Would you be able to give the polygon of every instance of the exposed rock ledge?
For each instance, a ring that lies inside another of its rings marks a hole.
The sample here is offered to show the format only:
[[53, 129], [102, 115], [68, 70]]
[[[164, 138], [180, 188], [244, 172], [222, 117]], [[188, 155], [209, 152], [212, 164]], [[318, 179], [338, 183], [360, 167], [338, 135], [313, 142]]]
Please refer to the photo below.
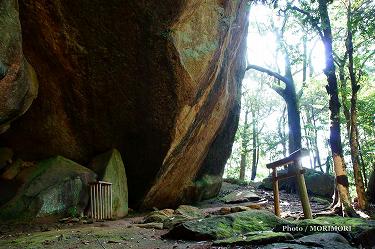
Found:
[[126, 166], [131, 206], [137, 203], [144, 207], [170, 207], [195, 198], [188, 193], [194, 181], [205, 175], [222, 176], [225, 161], [229, 156], [239, 116], [239, 94], [245, 59], [247, 23], [247, 1], [216, 0], [200, 1], [195, 0], [137, 1], [85, 1], [81, 0], [67, 1], [58, 0], [47, 2], [40, 0], [30, 1], [20, 0], [19, 5], [22, 28], [24, 53], [36, 71], [40, 84], [38, 97], [27, 113], [13, 124], [10, 130], [1, 136], [0, 142], [12, 148], [18, 156], [26, 160], [42, 159], [55, 155], [61, 155], [85, 165], [94, 156], [115, 147], [120, 150]]

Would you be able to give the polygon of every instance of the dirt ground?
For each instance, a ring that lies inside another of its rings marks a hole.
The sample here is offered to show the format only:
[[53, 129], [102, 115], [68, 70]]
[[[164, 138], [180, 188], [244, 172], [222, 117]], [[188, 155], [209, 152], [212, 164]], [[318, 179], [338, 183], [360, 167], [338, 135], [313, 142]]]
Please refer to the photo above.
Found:
[[[0, 224], [0, 248], [52, 248], [56, 249], [90, 248], [106, 249], [113, 248], [142, 248], [146, 249], [179, 248], [189, 248], [193, 249], [214, 248], [209, 241], [196, 242], [194, 241], [185, 241], [165, 240], [160, 237], [169, 230], [148, 229], [137, 227], [136, 223], [140, 223], [146, 214], [135, 214], [120, 220], [100, 222], [95, 222], [91, 224], [82, 224], [82, 222], [64, 224], [54, 221], [43, 221], [40, 223], [18, 224]], [[262, 199], [259, 203], [262, 209], [266, 209], [273, 212], [273, 201], [272, 192], [254, 188], [256, 186], [243, 186], [225, 183], [218, 198], [205, 201], [195, 205], [208, 213], [212, 213], [224, 207], [233, 206], [240, 206], [246, 204], [225, 204], [220, 198], [229, 193], [238, 190], [250, 189], [260, 196]], [[297, 218], [301, 216], [301, 207], [297, 194], [288, 194], [281, 190], [281, 200], [282, 216], [288, 218]], [[316, 197], [311, 197], [311, 203], [313, 212], [318, 212], [326, 207], [328, 202]], [[234, 248], [245, 248], [243, 247], [231, 247]]]

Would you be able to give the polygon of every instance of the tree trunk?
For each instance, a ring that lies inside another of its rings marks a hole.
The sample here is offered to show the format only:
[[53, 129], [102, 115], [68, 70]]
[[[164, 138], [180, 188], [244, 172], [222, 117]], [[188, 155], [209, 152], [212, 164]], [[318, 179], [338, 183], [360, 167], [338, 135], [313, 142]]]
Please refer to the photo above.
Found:
[[314, 135], [313, 142], [315, 154], [314, 159], [314, 168], [316, 168], [316, 163], [318, 166], [321, 170], [323, 172], [322, 166], [319, 149], [318, 144], [318, 131], [316, 127], [315, 111], [313, 106], [311, 106], [311, 120], [313, 124], [314, 128]]
[[345, 162], [343, 156], [340, 129], [340, 119], [339, 121], [340, 105], [338, 95], [338, 89], [333, 56], [331, 26], [327, 8], [327, 0], [318, 0], [319, 6], [319, 12], [323, 34], [323, 43], [325, 48], [326, 66], [324, 72], [327, 78], [328, 85], [326, 87], [328, 93], [330, 97], [329, 104], [331, 125], [330, 128], [330, 144], [334, 165], [334, 169], [336, 176], [336, 183], [341, 203], [343, 207], [343, 212], [347, 212], [348, 214], [352, 214], [354, 210], [351, 206], [351, 203], [349, 191], [349, 184], [347, 175]]
[[339, 66], [339, 77], [341, 84], [341, 92], [340, 90], [341, 96], [341, 100], [343, 107], [343, 111], [345, 119], [346, 126], [348, 137], [350, 137], [350, 111], [347, 104], [347, 85], [345, 75], [345, 68], [346, 58], [344, 58], [341, 62]]
[[278, 135], [279, 135], [283, 150], [283, 156], [286, 157], [287, 155], [287, 149], [285, 135], [286, 137], [285, 128], [285, 118], [286, 105], [283, 110], [283, 111], [282, 115], [278, 121]]
[[[311, 124], [309, 118], [309, 112], [307, 108], [306, 109], [306, 121], [304, 120], [303, 115], [301, 116], [302, 120], [303, 128], [305, 135], [307, 150], [310, 152], [312, 148], [311, 147], [311, 143], [310, 128], [308, 128], [306, 124]], [[311, 157], [311, 153], [309, 153], [309, 158], [310, 168], [313, 169], [314, 169], [313, 161]]]
[[255, 113], [253, 110], [252, 115], [253, 119], [252, 120], [252, 142], [253, 146], [252, 150], [252, 168], [251, 179], [252, 181], [255, 179], [257, 171], [257, 161], [258, 163], [257, 157], [258, 153], [256, 152], [258, 151], [257, 146], [257, 135], [258, 137], [257, 125], [256, 120]]
[[351, 156], [355, 181], [356, 190], [358, 199], [358, 206], [361, 210], [367, 208], [367, 199], [365, 194], [365, 190], [362, 176], [360, 170], [360, 162], [358, 145], [357, 122], [357, 94], [359, 90], [360, 86], [358, 85], [354, 69], [353, 52], [352, 30], [351, 23], [351, 4], [350, 0], [349, 0], [347, 18], [347, 33], [346, 48], [348, 55], [349, 62], [348, 66], [352, 92], [351, 101], [350, 114], [350, 139], [349, 137], [351, 152]]
[[240, 171], [239, 180], [240, 180], [244, 181], [245, 179], [246, 170], [247, 162], [248, 144], [248, 139], [249, 141], [248, 134], [248, 116], [249, 112], [247, 109], [245, 113], [245, 118], [243, 131], [242, 136], [241, 152]]

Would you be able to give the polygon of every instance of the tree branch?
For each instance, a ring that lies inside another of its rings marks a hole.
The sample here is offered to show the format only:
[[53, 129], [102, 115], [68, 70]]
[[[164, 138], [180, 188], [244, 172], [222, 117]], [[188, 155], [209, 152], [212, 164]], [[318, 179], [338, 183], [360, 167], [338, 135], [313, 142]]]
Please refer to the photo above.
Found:
[[283, 87], [275, 86], [271, 86], [272, 89], [283, 98], [285, 99], [285, 89], [281, 88]]
[[319, 35], [322, 40], [324, 40], [324, 36], [322, 31], [320, 27], [318, 25], [319, 22], [312, 16], [310, 12], [307, 11], [302, 9], [295, 6], [289, 5], [286, 10], [289, 9], [294, 10], [306, 16], [309, 20], [311, 25], [315, 28]]
[[247, 71], [251, 69], [268, 74], [268, 75], [273, 77], [285, 83], [286, 84], [290, 84], [289, 80], [285, 77], [281, 75], [280, 74], [270, 70], [263, 67], [251, 64], [250, 64], [246, 67], [245, 71]]

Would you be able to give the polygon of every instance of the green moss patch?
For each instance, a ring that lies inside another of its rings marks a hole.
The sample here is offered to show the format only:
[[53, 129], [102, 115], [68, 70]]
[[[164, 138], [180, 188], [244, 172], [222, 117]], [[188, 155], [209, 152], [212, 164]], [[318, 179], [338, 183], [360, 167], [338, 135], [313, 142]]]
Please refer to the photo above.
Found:
[[251, 232], [262, 231], [270, 231], [278, 225], [289, 224], [289, 222], [279, 218], [269, 212], [261, 210], [250, 210], [248, 211], [240, 212], [221, 216], [217, 216], [185, 222], [172, 228], [166, 236], [168, 238], [194, 240], [211, 240], [222, 239], [237, 236]]
[[292, 240], [293, 236], [289, 233], [275, 232], [266, 231], [262, 231], [260, 232], [254, 232], [239, 236], [227, 239], [214, 241], [213, 245], [216, 246], [223, 246], [234, 245], [238, 246], [255, 245], [265, 244], [285, 241], [286, 240]]

